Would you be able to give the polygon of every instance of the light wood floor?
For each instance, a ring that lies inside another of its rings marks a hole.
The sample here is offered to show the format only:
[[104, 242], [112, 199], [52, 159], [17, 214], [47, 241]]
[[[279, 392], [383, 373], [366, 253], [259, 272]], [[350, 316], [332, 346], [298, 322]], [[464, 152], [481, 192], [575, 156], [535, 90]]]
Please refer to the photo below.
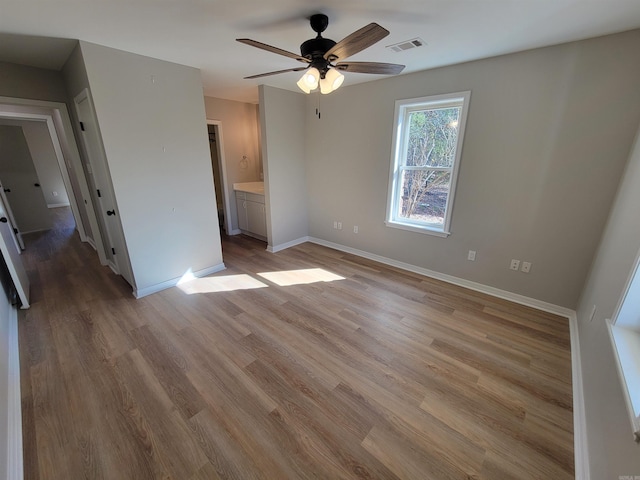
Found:
[[[570, 344], [567, 320], [308, 243], [276, 254], [265, 253], [265, 244], [242, 236], [223, 240], [225, 271], [187, 286], [192, 295], [176, 287], [135, 301], [127, 284], [98, 263], [96, 252], [77, 238], [71, 221], [60, 218], [56, 230], [28, 236], [25, 258], [32, 285], [32, 308], [19, 316], [25, 468], [25, 479], [343, 479], [568, 479], [574, 477]], [[259, 273], [322, 268], [279, 276], [278, 282], [306, 281], [336, 275], [344, 279], [280, 286]]]

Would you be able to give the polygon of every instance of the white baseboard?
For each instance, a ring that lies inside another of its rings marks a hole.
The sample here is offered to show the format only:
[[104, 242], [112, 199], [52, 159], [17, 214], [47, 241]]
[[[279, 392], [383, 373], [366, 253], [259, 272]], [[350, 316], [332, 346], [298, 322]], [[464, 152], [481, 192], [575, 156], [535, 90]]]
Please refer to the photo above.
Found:
[[[176, 286], [183, 277], [176, 277], [176, 278], [168, 280], [164, 282], [139, 289], [134, 289], [133, 294], [136, 299]], [[226, 269], [224, 263], [220, 263], [220, 264], [197, 271], [192, 273], [193, 276], [198, 277], [203, 277]]]
[[61, 207], [66, 207], [70, 206], [70, 203], [68, 202], [64, 203], [48, 204], [47, 205], [47, 206], [49, 209]]
[[21, 402], [20, 379], [19, 347], [18, 342], [18, 316], [16, 308], [11, 308], [9, 315], [8, 346], [8, 390], [9, 394], [8, 399], [8, 437], [7, 480], [23, 480], [23, 454], [22, 431]]
[[586, 422], [586, 418], [581, 361], [577, 315], [574, 311], [569, 318], [572, 370], [573, 409], [574, 437], [574, 446], [575, 478], [578, 480], [590, 480], [590, 476]]
[[95, 251], [97, 251], [97, 247], [94, 241], [91, 237], [87, 236], [86, 235], [85, 240]]
[[440, 280], [486, 294], [568, 318], [569, 320], [572, 367], [572, 378], [573, 400], [575, 479], [580, 480], [590, 480], [590, 474], [588, 458], [588, 449], [581, 362], [577, 317], [574, 310], [496, 288], [398, 261], [350, 247], [309, 236], [309, 241], [324, 246], [416, 273]]
[[229, 235], [238, 235], [242, 233], [243, 232], [239, 229], [233, 229], [231, 230]]
[[310, 237], [306, 236], [285, 243], [274, 246], [269, 245], [266, 250], [271, 253], [275, 253], [282, 250], [304, 243], [310, 241]]
[[413, 265], [346, 246], [313, 237], [309, 237], [309, 241], [314, 243], [375, 261], [446, 282], [503, 299], [568, 318], [576, 314], [573, 310], [546, 302], [475, 282]]

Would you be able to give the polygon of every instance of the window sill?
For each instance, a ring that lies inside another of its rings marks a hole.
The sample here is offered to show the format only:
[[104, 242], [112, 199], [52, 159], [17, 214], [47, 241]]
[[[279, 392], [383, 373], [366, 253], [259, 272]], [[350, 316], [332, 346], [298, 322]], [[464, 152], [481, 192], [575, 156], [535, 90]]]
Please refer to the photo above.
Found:
[[640, 331], [620, 326], [615, 325], [608, 318], [607, 323], [608, 329], [613, 347], [619, 375], [625, 391], [625, 398], [633, 428], [636, 442], [640, 442]]
[[441, 237], [448, 237], [451, 233], [442, 230], [438, 230], [424, 226], [420, 226], [394, 222], [388, 220], [384, 224], [388, 227], [430, 235]]

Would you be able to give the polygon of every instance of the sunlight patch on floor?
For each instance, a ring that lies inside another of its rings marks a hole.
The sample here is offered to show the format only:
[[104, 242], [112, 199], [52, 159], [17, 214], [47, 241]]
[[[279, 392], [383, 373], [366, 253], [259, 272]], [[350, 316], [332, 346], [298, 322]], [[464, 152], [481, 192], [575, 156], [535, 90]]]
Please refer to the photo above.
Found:
[[306, 269], [285, 271], [257, 273], [259, 276], [280, 286], [286, 286], [307, 284], [319, 282], [329, 282], [337, 280], [344, 280], [344, 277], [332, 273], [321, 268], [313, 268], [311, 269]]
[[177, 285], [183, 292], [190, 295], [200, 293], [230, 292], [230, 291], [254, 289], [268, 287], [268, 285], [246, 274], [241, 274], [237, 275], [228, 275], [212, 277], [196, 278], [188, 278], [183, 277], [184, 281], [182, 279]]

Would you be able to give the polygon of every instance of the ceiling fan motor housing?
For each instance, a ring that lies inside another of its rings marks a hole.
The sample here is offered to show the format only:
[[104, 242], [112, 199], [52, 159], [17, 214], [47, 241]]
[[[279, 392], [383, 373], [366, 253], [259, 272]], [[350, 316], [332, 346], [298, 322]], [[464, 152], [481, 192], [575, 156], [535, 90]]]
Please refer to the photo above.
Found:
[[330, 39], [321, 37], [317, 37], [306, 41], [302, 43], [300, 48], [302, 56], [307, 58], [312, 59], [317, 56], [322, 56], [337, 43]]

